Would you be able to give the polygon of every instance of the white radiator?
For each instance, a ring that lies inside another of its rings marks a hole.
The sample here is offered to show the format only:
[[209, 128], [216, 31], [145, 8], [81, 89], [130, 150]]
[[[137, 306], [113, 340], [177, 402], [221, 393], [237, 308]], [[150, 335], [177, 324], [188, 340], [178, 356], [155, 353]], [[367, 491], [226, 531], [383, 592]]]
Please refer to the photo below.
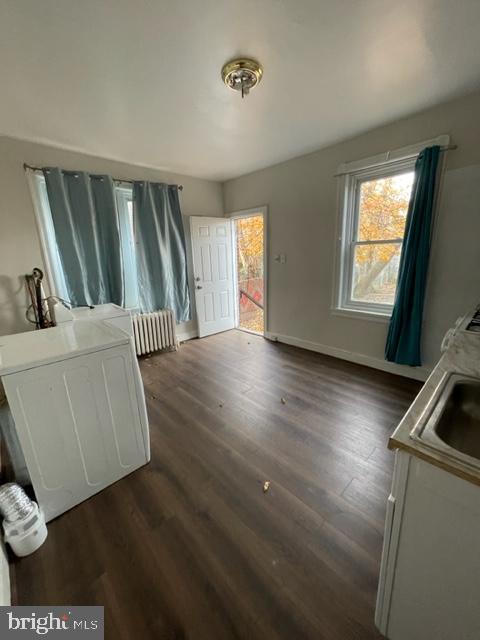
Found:
[[132, 316], [135, 346], [137, 355], [143, 355], [155, 351], [169, 348], [174, 349], [178, 348], [176, 333], [175, 317], [173, 311], [169, 309], [165, 309], [150, 313], [140, 314], [136, 314]]

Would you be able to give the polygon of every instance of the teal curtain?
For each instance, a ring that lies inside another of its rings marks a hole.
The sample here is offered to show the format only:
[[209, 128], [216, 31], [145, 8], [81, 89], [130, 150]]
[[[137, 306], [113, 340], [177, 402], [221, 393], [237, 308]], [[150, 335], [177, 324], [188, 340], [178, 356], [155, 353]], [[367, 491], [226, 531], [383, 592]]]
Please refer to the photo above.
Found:
[[187, 267], [184, 231], [177, 186], [157, 183], [135, 182], [133, 188], [133, 201], [134, 223], [137, 252], [137, 264], [140, 307], [143, 312], [148, 312], [168, 308], [174, 311], [177, 322], [187, 321], [191, 317], [189, 292], [187, 277]]
[[65, 277], [69, 300], [74, 306], [114, 303], [124, 306], [124, 282], [118, 216], [112, 179], [108, 176], [89, 175], [83, 172], [69, 172], [54, 168], [43, 168], [58, 250]]
[[388, 361], [406, 365], [421, 366], [421, 333], [425, 292], [430, 249], [433, 209], [436, 185], [436, 176], [440, 151], [440, 146], [432, 146], [423, 150], [416, 160], [414, 181], [407, 216], [405, 233], [400, 260], [396, 295], [386, 343], [385, 356]]

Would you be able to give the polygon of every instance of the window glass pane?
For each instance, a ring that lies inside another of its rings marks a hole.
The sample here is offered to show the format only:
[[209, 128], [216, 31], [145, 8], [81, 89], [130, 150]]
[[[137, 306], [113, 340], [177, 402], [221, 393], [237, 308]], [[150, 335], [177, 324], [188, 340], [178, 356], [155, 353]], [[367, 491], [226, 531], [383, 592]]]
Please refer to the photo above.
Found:
[[400, 242], [390, 244], [356, 245], [354, 254], [351, 298], [356, 301], [391, 305], [394, 301], [401, 247]]
[[132, 194], [130, 190], [117, 189], [117, 200], [120, 228], [121, 243], [124, 271], [125, 293], [125, 308], [138, 308], [138, 289], [137, 274], [135, 254], [135, 246], [133, 224]]
[[134, 242], [134, 233], [133, 212], [133, 202], [131, 198], [130, 197], [127, 201], [128, 216], [131, 238], [131, 242], [133, 248]]
[[360, 186], [358, 209], [358, 224], [357, 239], [362, 241], [369, 240], [385, 240], [399, 238], [403, 238], [407, 211], [413, 182], [414, 172], [410, 172], [362, 182]]

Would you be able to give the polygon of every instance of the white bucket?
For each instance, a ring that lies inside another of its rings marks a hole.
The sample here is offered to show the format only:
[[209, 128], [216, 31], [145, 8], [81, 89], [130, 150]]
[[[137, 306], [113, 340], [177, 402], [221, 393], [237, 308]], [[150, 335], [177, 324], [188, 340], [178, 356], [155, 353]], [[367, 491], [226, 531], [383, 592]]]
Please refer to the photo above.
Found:
[[34, 508], [27, 516], [21, 519], [11, 522], [4, 520], [3, 525], [5, 536], [5, 540], [11, 547], [13, 551], [17, 556], [21, 557], [29, 555], [38, 549], [44, 543], [48, 533], [43, 512], [38, 507], [37, 503], [33, 502]]

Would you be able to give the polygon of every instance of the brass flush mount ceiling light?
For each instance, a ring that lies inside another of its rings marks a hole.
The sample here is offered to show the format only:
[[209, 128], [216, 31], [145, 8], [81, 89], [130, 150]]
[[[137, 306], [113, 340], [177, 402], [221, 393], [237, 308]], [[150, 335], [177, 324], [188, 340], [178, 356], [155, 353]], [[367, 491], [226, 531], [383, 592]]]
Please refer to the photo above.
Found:
[[244, 58], [238, 58], [230, 61], [223, 66], [222, 71], [222, 79], [226, 86], [236, 91], [240, 91], [243, 98], [254, 87], [260, 82], [263, 74], [263, 68], [258, 62], [252, 59]]

